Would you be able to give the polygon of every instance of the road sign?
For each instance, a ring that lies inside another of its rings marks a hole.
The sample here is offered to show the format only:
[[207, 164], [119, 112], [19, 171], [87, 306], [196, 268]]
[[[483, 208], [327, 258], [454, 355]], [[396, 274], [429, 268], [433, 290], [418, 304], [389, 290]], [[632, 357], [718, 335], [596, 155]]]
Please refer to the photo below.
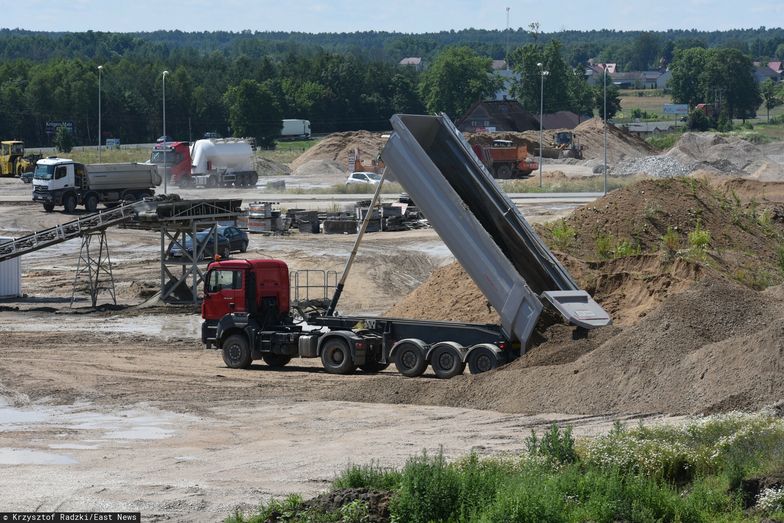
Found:
[[676, 115], [688, 115], [688, 104], [664, 104], [663, 109], [663, 114]]
[[69, 132], [73, 134], [75, 127], [73, 121], [46, 121], [46, 133], [50, 135], [55, 133], [59, 127], [65, 127]]

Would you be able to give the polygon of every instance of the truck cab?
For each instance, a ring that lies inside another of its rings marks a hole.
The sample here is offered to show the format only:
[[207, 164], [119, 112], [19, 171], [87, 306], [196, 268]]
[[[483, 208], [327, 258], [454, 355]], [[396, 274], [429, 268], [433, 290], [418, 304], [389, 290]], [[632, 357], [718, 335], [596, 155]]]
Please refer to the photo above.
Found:
[[204, 293], [201, 312], [204, 320], [202, 327], [202, 341], [206, 344], [213, 343], [217, 338], [219, 322], [228, 315], [253, 316], [260, 327], [269, 328], [283, 324], [291, 323], [289, 299], [289, 278], [288, 267], [283, 261], [264, 259], [262, 260], [224, 260], [211, 263], [205, 278]]
[[71, 194], [75, 188], [80, 188], [84, 182], [86, 174], [85, 166], [72, 160], [54, 157], [38, 160], [33, 176], [33, 201], [41, 202], [47, 211], [51, 211], [56, 205], [70, 204], [66, 206], [66, 211], [72, 212], [77, 202], [75, 197], [70, 208], [71, 200], [64, 202], [64, 197]]
[[168, 181], [176, 185], [188, 185], [191, 181], [190, 177], [191, 173], [191, 158], [189, 144], [188, 142], [176, 141], [172, 142], [156, 143], [152, 150], [149, 163], [159, 166], [159, 172], [163, 174], [164, 158], [165, 158], [166, 171], [168, 175]]

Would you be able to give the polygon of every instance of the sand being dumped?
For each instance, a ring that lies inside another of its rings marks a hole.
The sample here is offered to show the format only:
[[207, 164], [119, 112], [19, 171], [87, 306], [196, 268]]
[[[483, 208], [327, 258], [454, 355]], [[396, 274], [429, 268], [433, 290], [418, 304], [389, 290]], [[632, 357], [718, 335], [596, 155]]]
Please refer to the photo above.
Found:
[[[740, 270], [780, 274], [775, 251], [782, 238], [781, 225], [761, 223], [749, 209], [730, 202], [708, 184], [680, 180], [644, 181], [617, 191], [573, 213], [565, 222], [576, 231], [567, 253], [557, 253], [574, 277], [612, 314], [616, 325], [592, 331], [585, 338], [573, 339], [574, 328], [558, 324], [539, 334], [528, 354], [495, 372], [446, 380], [382, 377], [383, 383], [356, 384], [335, 393], [337, 399], [362, 399], [370, 401], [443, 405], [524, 413], [552, 412], [585, 414], [666, 412], [672, 414], [719, 412], [737, 409], [754, 410], [784, 399], [784, 286], [774, 286], [761, 291], [751, 287], [766, 287], [772, 280], [761, 282]], [[408, 317], [498, 323], [498, 317], [460, 267], [455, 264], [441, 269], [387, 314]], [[641, 253], [601, 259], [594, 248], [598, 233], [636, 241]], [[715, 232], [707, 252], [691, 253], [684, 236], [698, 224]], [[662, 249], [661, 231], [677, 226], [683, 247], [680, 253]], [[552, 244], [552, 228], [541, 231]]]

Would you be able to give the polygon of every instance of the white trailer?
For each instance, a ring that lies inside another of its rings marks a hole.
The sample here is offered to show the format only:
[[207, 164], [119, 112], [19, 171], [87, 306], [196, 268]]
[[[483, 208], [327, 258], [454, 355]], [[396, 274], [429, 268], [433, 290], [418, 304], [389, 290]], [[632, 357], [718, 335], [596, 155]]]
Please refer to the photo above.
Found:
[[282, 122], [282, 127], [280, 135], [280, 138], [285, 140], [287, 139], [291, 140], [298, 139], [310, 139], [311, 135], [310, 121], [302, 119], [284, 119]]
[[95, 212], [99, 203], [111, 205], [124, 201], [139, 200], [145, 197], [154, 195], [154, 189], [163, 181], [155, 165], [131, 163], [85, 165], [66, 158], [51, 157], [37, 161], [33, 179], [33, 201], [41, 202], [46, 212], [51, 212], [57, 206], [63, 205], [65, 212], [73, 212], [77, 205], [83, 205], [88, 212]]
[[193, 185], [210, 187], [227, 186], [233, 185], [239, 187], [255, 186], [258, 180], [258, 174], [255, 168], [255, 155], [251, 144], [244, 139], [228, 138], [226, 139], [204, 139], [196, 141], [191, 148], [190, 152], [191, 160], [191, 181]]

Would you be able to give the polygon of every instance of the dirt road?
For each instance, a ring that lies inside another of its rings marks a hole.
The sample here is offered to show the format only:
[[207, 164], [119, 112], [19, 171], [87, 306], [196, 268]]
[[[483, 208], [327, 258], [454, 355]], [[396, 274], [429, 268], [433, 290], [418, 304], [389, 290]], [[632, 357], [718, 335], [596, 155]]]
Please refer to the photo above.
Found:
[[[424, 450], [457, 457], [473, 450], [481, 454], [519, 451], [530, 428], [541, 429], [553, 421], [575, 423], [578, 435], [608, 430], [613, 420], [609, 417], [521, 416], [452, 408], [323, 401], [332, 389], [348, 382], [379, 379], [372, 375], [336, 376], [325, 374], [312, 363], [297, 364], [283, 371], [269, 371], [261, 364], [248, 371], [226, 369], [214, 351], [203, 351], [195, 340], [133, 334], [131, 326], [123, 332], [93, 329], [103, 320], [100, 316], [78, 317], [48, 313], [2, 312], [0, 326], [4, 333], [4, 346], [0, 354], [0, 421], [0, 463], [7, 472], [0, 477], [0, 493], [6, 510], [108, 510], [141, 511], [147, 521], [218, 521], [237, 508], [249, 512], [261, 500], [290, 493], [317, 494], [346, 464], [375, 462], [383, 466], [402, 465], [408, 457]], [[28, 324], [69, 325], [64, 333], [26, 332], [14, 325], [21, 321]], [[183, 333], [190, 329], [192, 315], [173, 314], [168, 322]], [[75, 325], [85, 318], [84, 331]], [[132, 325], [133, 314], [125, 322]]]

